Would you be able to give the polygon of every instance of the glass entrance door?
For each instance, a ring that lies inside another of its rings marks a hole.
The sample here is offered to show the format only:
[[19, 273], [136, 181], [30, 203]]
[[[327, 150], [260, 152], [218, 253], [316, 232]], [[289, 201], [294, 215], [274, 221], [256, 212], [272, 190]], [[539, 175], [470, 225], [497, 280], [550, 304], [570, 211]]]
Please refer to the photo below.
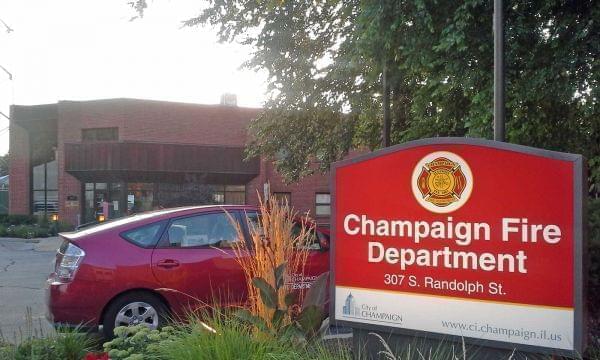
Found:
[[86, 183], [84, 186], [84, 195], [85, 201], [83, 209], [83, 219], [82, 223], [87, 223], [95, 221], [103, 217], [105, 220], [124, 216], [125, 214], [123, 183]]
[[155, 207], [154, 201], [155, 185], [152, 183], [127, 183], [127, 210], [128, 214], [136, 213], [153, 210]]

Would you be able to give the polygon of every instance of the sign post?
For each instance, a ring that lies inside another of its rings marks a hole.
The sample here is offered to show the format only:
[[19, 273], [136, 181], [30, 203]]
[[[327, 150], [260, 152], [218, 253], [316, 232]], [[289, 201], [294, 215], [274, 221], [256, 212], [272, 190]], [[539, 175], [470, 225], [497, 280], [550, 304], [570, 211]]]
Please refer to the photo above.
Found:
[[400, 344], [416, 337], [474, 344], [503, 351], [530, 352], [570, 356], [583, 353], [586, 345], [584, 286], [584, 162], [581, 156], [486, 140], [459, 138], [438, 138], [408, 142], [332, 165], [332, 307], [330, 312], [336, 323], [356, 329], [355, 341], [364, 341], [366, 332], [377, 332], [393, 343]]

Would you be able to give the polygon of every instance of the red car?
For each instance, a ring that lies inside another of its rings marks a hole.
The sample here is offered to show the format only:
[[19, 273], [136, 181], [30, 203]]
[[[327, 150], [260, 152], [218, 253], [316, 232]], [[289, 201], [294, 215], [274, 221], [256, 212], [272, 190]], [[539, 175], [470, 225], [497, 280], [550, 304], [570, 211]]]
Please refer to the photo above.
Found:
[[[231, 244], [235, 241], [250, 241], [247, 220], [256, 222], [259, 215], [256, 208], [247, 206], [199, 206], [163, 210], [139, 214], [60, 235], [64, 240], [56, 256], [55, 272], [50, 275], [47, 284], [48, 319], [54, 324], [77, 325], [92, 329], [101, 326], [105, 336], [111, 337], [116, 326], [142, 323], [152, 328], [162, 325], [166, 317], [181, 315], [191, 307], [204, 303], [212, 304], [216, 301], [225, 306], [242, 304], [246, 296], [246, 284], [242, 270], [236, 260]], [[329, 269], [328, 242], [329, 236], [327, 230], [315, 229], [304, 274], [294, 274], [288, 285], [294, 288], [309, 287], [312, 280]], [[237, 232], [229, 216], [239, 222], [246, 239], [237, 239]]]

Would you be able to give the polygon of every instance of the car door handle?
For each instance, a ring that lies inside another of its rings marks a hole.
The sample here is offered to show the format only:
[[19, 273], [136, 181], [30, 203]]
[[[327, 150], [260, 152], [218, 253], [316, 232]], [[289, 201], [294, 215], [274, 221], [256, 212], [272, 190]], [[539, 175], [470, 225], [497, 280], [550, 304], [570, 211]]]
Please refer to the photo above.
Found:
[[157, 265], [158, 267], [167, 268], [167, 269], [177, 267], [179, 266], [179, 262], [175, 260], [169, 259], [165, 259], [167, 260], [162, 260], [157, 263]]

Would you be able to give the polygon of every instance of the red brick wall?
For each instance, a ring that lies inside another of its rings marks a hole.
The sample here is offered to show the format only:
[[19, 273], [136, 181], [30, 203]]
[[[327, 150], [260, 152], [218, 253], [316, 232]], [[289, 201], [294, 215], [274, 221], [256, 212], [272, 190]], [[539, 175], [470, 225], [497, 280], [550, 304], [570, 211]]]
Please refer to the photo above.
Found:
[[[291, 196], [291, 206], [300, 214], [305, 214], [308, 212], [309, 217], [315, 218], [315, 197], [316, 193], [329, 193], [329, 175], [317, 173], [311, 176], [301, 179], [298, 183], [286, 184], [271, 162], [263, 160], [261, 163], [261, 175], [253, 180], [247, 186], [247, 204], [258, 205], [258, 196], [256, 190], [263, 196], [263, 184], [269, 181], [271, 193], [280, 192], [289, 192]], [[329, 225], [329, 217], [317, 217], [316, 219], [319, 224]]]
[[203, 105], [128, 99], [115, 99], [83, 102], [64, 101], [59, 103], [59, 116], [62, 127], [64, 140], [70, 142], [81, 142], [81, 129], [88, 128], [113, 127], [119, 127], [119, 141], [144, 141], [153, 142], [240, 146], [246, 144], [247, 134], [247, 126], [250, 120], [259, 113], [261, 109], [255, 109], [214, 105]]
[[[129, 99], [110, 99], [83, 102], [63, 101], [58, 103], [58, 147], [57, 152], [59, 171], [59, 215], [63, 220], [76, 224], [85, 200], [81, 198], [81, 183], [74, 177], [64, 171], [64, 143], [82, 141], [82, 129], [90, 128], [119, 127], [119, 141], [138, 141], [191, 144], [241, 146], [246, 143], [248, 122], [259, 113], [261, 109], [255, 109], [214, 105], [203, 105]], [[79, 200], [79, 207], [66, 208], [66, 200], [68, 195], [76, 195]]]
[[10, 125], [10, 142], [9, 187], [9, 214], [29, 214], [31, 201], [30, 198], [30, 154], [29, 137], [26, 130], [11, 120]]

